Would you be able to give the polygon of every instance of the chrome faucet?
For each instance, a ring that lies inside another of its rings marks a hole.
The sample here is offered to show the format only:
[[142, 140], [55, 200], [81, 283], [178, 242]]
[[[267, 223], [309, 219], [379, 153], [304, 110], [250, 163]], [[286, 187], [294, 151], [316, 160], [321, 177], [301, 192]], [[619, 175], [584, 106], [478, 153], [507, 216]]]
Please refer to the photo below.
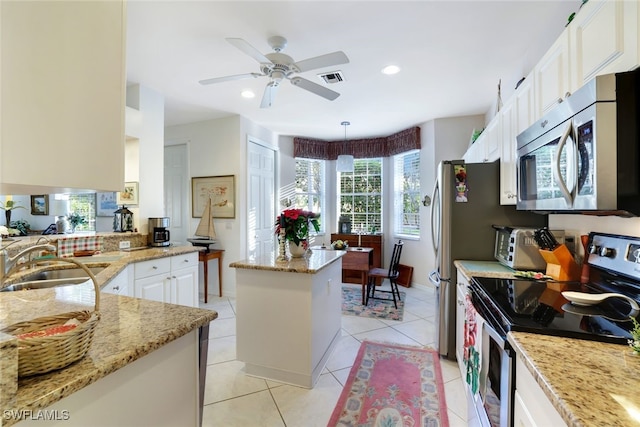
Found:
[[5, 249], [0, 250], [0, 284], [3, 282], [5, 277], [9, 275], [9, 274], [20, 259], [26, 255], [39, 250], [55, 251], [57, 250], [56, 246], [49, 244], [36, 244], [36, 245], [28, 247], [18, 253], [13, 257], [9, 257], [8, 251], [4, 248]]

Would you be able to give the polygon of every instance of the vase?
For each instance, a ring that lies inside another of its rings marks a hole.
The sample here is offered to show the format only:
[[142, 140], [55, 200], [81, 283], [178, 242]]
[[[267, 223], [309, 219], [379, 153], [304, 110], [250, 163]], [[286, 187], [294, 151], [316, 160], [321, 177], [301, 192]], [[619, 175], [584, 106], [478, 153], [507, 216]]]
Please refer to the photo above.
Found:
[[292, 258], [297, 258], [304, 257], [306, 250], [307, 244], [306, 246], [306, 241], [300, 241], [300, 244], [296, 244], [296, 243], [292, 241], [288, 241], [289, 251], [290, 254]]
[[10, 209], [6, 209], [5, 211], [6, 227], [9, 228], [10, 228], [11, 216], [11, 211]]

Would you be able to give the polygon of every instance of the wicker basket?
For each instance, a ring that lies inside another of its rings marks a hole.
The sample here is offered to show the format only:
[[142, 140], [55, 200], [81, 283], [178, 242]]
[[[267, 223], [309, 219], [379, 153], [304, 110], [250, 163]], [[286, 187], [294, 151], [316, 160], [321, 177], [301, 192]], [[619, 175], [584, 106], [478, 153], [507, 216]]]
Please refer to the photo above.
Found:
[[14, 324], [1, 330], [6, 333], [16, 335], [42, 330], [50, 327], [63, 325], [70, 319], [77, 319], [81, 324], [69, 331], [54, 335], [42, 337], [20, 338], [18, 344], [18, 376], [22, 377], [44, 373], [63, 368], [84, 357], [91, 345], [96, 325], [100, 319], [99, 306], [100, 293], [95, 275], [84, 265], [72, 259], [64, 260], [56, 258], [47, 261], [60, 261], [73, 263], [85, 270], [93, 282], [95, 294], [95, 308], [94, 312], [86, 311], [69, 312], [35, 319]]

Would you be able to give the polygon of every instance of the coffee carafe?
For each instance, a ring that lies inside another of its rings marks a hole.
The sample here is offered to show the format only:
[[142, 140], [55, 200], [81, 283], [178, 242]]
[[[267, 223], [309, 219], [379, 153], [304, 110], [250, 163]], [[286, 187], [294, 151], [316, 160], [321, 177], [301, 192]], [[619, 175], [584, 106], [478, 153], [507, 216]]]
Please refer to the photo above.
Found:
[[159, 217], [155, 218], [149, 218], [148, 226], [149, 232], [149, 242], [150, 246], [155, 247], [161, 247], [170, 245], [170, 232], [168, 229], [170, 225], [170, 219], [167, 217]]

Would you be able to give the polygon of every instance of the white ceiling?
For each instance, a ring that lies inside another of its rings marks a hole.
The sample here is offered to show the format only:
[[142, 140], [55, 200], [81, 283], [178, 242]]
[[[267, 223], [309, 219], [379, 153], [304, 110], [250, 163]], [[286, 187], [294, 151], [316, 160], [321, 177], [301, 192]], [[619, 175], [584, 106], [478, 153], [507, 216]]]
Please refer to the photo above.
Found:
[[[141, 84], [165, 96], [165, 122], [168, 126], [224, 117], [238, 114], [278, 134], [334, 140], [344, 139], [345, 129], [340, 123], [348, 119], [347, 138], [385, 136], [436, 118], [486, 113], [495, 107], [498, 81], [502, 79], [502, 98], [507, 99], [520, 78], [527, 75], [564, 28], [569, 14], [578, 10], [581, 0], [439, 1], [232, 1], [151, 1], [129, 0], [127, 6], [127, 84]], [[204, 79], [259, 71], [259, 63], [227, 42], [226, 37], [242, 38], [264, 54], [272, 52], [266, 40], [275, 34], [288, 38], [288, 45], [283, 52], [297, 61], [340, 50], [348, 56], [350, 63], [302, 73], [301, 77], [326, 85], [316, 74], [320, 72], [341, 70], [346, 81], [326, 86], [342, 95], [334, 101], [330, 101], [283, 81], [271, 109], [259, 108], [267, 77], [231, 81], [205, 86], [197, 82]], [[380, 69], [390, 64], [401, 66], [401, 73], [391, 76], [382, 75]], [[249, 88], [257, 94], [253, 99], [241, 98], [240, 91]]]

